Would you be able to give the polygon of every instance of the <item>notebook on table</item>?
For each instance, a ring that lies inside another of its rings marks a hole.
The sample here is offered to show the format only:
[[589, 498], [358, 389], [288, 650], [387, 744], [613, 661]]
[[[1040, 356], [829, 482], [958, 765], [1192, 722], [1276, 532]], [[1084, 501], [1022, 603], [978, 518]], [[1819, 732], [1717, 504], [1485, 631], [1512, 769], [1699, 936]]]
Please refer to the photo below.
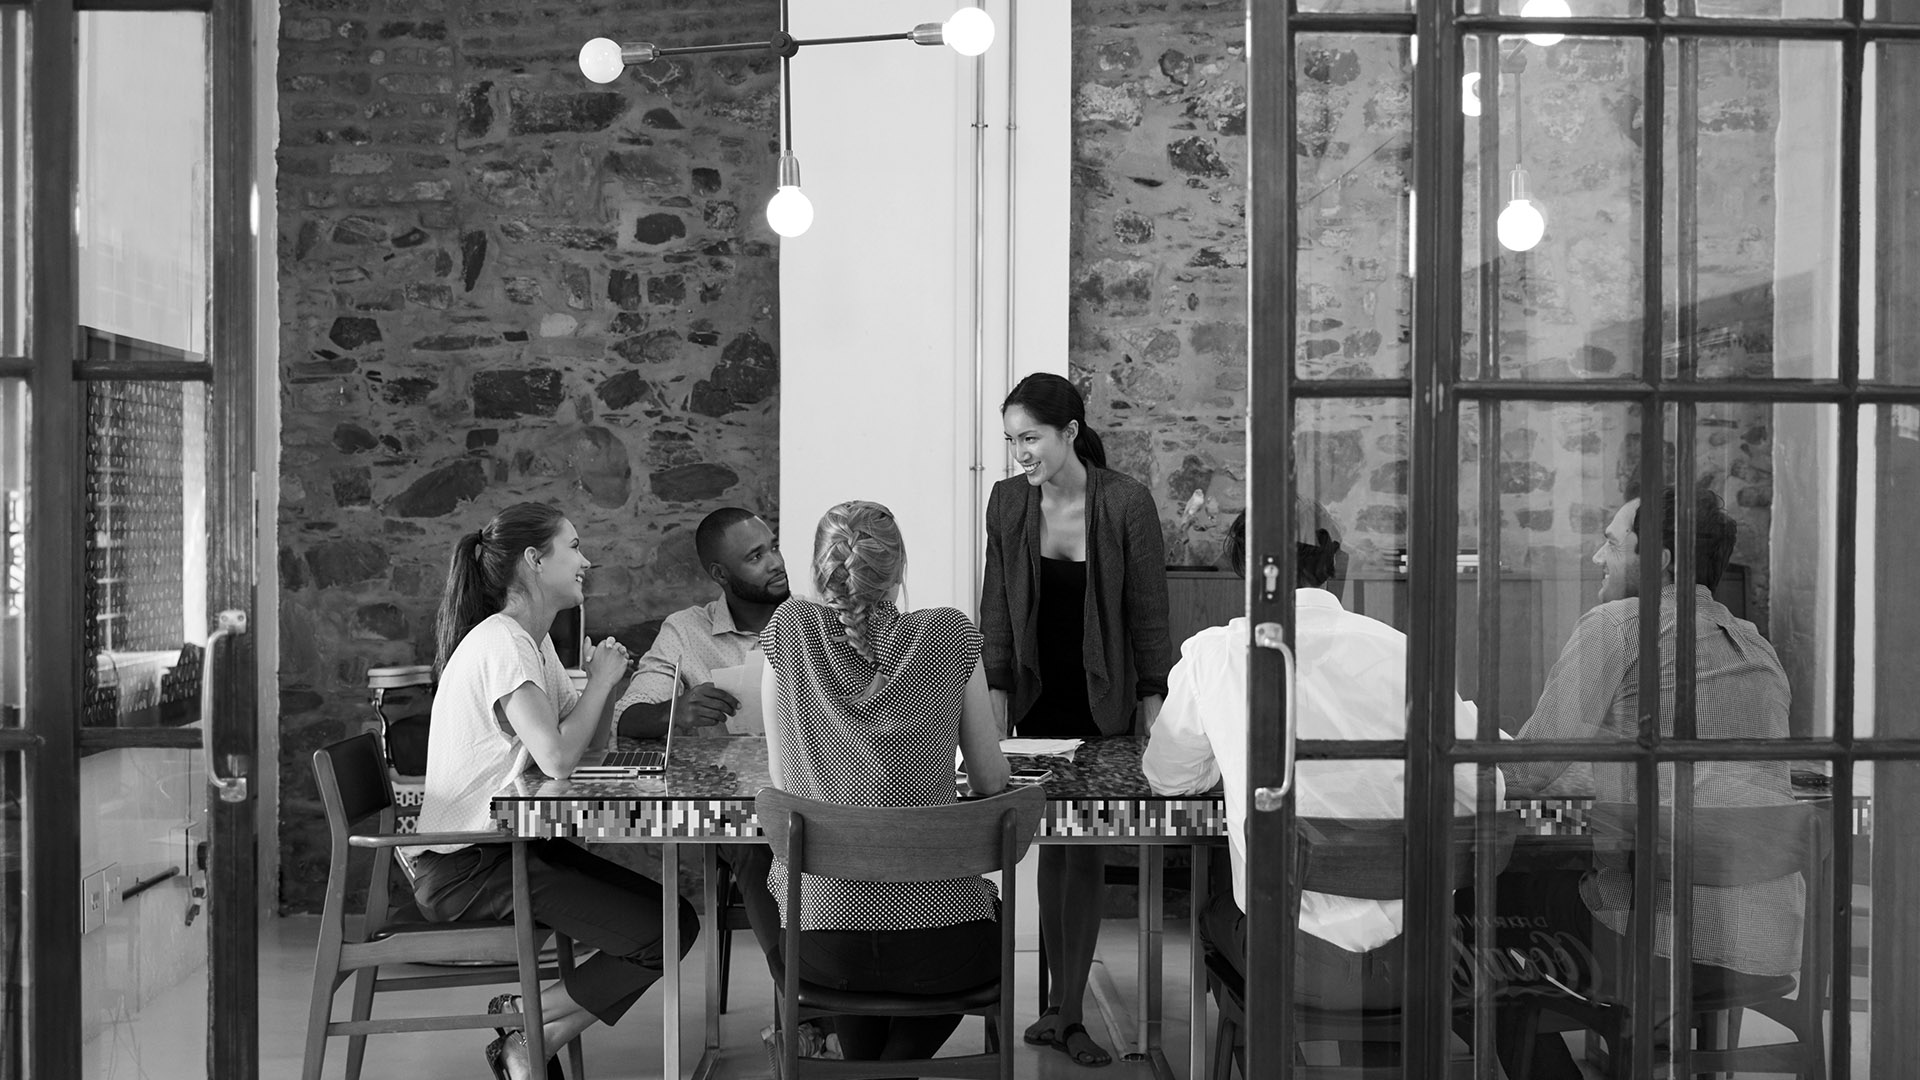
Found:
[[631, 779], [643, 775], [664, 773], [667, 769], [675, 729], [680, 673], [680, 664], [676, 661], [673, 674], [672, 694], [670, 698], [664, 746], [662, 750], [601, 751], [599, 761], [576, 768], [572, 776], [581, 779]]

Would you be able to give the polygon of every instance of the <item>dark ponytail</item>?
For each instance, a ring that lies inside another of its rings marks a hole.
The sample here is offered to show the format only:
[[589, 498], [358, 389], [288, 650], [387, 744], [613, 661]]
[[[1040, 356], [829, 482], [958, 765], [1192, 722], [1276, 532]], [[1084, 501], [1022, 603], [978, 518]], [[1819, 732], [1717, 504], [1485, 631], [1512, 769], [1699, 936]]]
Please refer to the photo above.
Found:
[[1049, 373], [1032, 373], [1016, 384], [1001, 406], [1003, 415], [1009, 407], [1020, 406], [1041, 424], [1064, 430], [1069, 423], [1078, 423], [1078, 433], [1073, 441], [1073, 448], [1077, 456], [1088, 465], [1105, 468], [1107, 460], [1102, 440], [1087, 422], [1084, 399], [1073, 383], [1060, 375]]
[[515, 579], [519, 558], [527, 548], [549, 549], [564, 517], [558, 509], [543, 504], [521, 503], [506, 508], [480, 530], [463, 535], [455, 543], [437, 619], [435, 671], [437, 677], [460, 642], [475, 625], [503, 609]]

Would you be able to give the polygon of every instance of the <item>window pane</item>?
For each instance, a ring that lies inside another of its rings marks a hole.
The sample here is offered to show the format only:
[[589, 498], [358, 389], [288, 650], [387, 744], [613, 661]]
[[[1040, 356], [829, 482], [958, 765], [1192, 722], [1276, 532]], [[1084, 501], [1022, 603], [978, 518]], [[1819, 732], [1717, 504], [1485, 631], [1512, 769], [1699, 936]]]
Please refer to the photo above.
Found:
[[[1698, 490], [1715, 492], [1737, 529], [1731, 554], [1710, 594], [1733, 618], [1750, 622], [1775, 652], [1791, 689], [1789, 729], [1794, 736], [1828, 735], [1833, 732], [1833, 637], [1839, 533], [1832, 525], [1838, 518], [1838, 410], [1835, 406], [1807, 404], [1701, 403], [1696, 411], [1694, 468]], [[1703, 583], [1717, 560], [1699, 557], [1703, 545], [1695, 542], [1696, 580]]]
[[206, 384], [197, 383], [88, 382], [86, 612], [85, 724], [97, 726], [179, 725], [198, 721], [207, 626], [206, 469]]
[[30, 148], [28, 144], [28, 110], [30, 9], [25, 7], [0, 7], [0, 356], [24, 357], [30, 325], [27, 282], [32, 237]]
[[1692, 39], [1667, 43], [1666, 176], [1663, 217], [1663, 360], [1666, 373], [1704, 378], [1837, 377], [1837, 351], [1841, 52], [1838, 43]]
[[1920, 738], [1920, 712], [1912, 704], [1920, 699], [1920, 665], [1914, 662], [1914, 643], [1920, 640], [1920, 561], [1914, 557], [1914, 540], [1920, 530], [1920, 432], [1920, 405], [1863, 406], [1859, 428], [1859, 498], [1856, 530], [1855, 733], [1900, 738]]
[[196, 13], [82, 13], [78, 16], [79, 172], [78, 208], [79, 312], [87, 359], [142, 360], [203, 360], [206, 354], [210, 191], [208, 174], [206, 16]]
[[1466, 9], [1469, 13], [1481, 13], [1538, 17], [1605, 17], [1636, 16], [1643, 13], [1644, 5], [1638, 0], [1536, 0], [1467, 0]]
[[1411, 40], [1400, 36], [1302, 35], [1296, 49], [1298, 100], [1296, 149], [1298, 216], [1297, 375], [1302, 378], [1405, 378], [1410, 369], [1411, 345], [1410, 211], [1411, 157]]
[[1642, 351], [1643, 124], [1641, 119], [1645, 45], [1629, 39], [1565, 38], [1545, 47], [1522, 37], [1467, 37], [1463, 59], [1466, 119], [1463, 224], [1463, 377], [1537, 379], [1637, 377]]
[[1910, 1070], [1915, 1048], [1913, 1017], [1920, 1013], [1920, 985], [1916, 985], [1913, 957], [1913, 913], [1920, 910], [1920, 844], [1912, 827], [1901, 824], [1920, 818], [1920, 764], [1909, 762], [1873, 762], [1856, 767], [1853, 829], [1856, 838], [1850, 894], [1854, 904], [1852, 951], [1844, 985], [1851, 990], [1851, 1057], [1854, 1076], [1894, 1076]]
[[25, 639], [26, 605], [30, 602], [26, 561], [26, 510], [27, 506], [29, 389], [23, 380], [0, 380], [0, 563], [4, 568], [0, 573], [0, 727], [20, 727], [26, 698], [25, 675]]
[[[1460, 482], [1456, 660], [1459, 691], [1497, 718], [1502, 732], [1518, 733], [1538, 709], [1550, 669], [1582, 616], [1599, 601], [1604, 575], [1593, 556], [1605, 546], [1605, 533], [1637, 468], [1641, 432], [1638, 407], [1625, 404], [1512, 402], [1495, 405], [1475, 402], [1463, 406], [1460, 427]], [[1608, 728], [1557, 737], [1601, 738], [1631, 737], [1632, 731]], [[1571, 718], [1543, 718], [1536, 732]]]
[[1345, 608], [1406, 630], [1410, 619], [1407, 579], [1409, 440], [1410, 408], [1404, 400], [1375, 398], [1342, 400], [1303, 399], [1296, 402], [1295, 464], [1299, 494], [1322, 505], [1338, 531], [1334, 569]]
[[1668, 13], [1709, 17], [1749, 19], [1766, 19], [1781, 18], [1804, 19], [1839, 18], [1843, 12], [1841, 0], [1666, 0]]
[[1303, 13], [1404, 13], [1412, 10], [1411, 0], [1300, 0], [1297, 10]]
[[1913, 103], [1920, 100], [1920, 41], [1873, 43], [1866, 52], [1864, 76], [1861, 223], [1860, 356], [1862, 377], [1912, 384], [1920, 380], [1920, 306], [1906, 301], [1920, 293], [1920, 206], [1909, 194], [1920, 181], [1920, 126], [1912, 122]]

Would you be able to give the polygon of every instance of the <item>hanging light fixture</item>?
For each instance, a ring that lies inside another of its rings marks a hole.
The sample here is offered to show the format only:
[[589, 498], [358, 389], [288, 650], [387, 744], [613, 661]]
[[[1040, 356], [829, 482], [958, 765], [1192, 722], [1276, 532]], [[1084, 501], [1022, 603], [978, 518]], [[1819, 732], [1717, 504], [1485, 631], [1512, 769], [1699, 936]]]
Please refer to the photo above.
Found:
[[[1572, 13], [1567, 0], [1527, 0], [1520, 10], [1520, 15], [1525, 18], [1558, 19], [1571, 17]], [[1525, 35], [1528, 42], [1541, 47], [1550, 47], [1562, 41], [1565, 35], [1557, 33], [1539, 33]]]
[[661, 48], [650, 41], [625, 44], [602, 36], [586, 42], [579, 51], [578, 62], [584, 76], [597, 83], [612, 83], [630, 66], [650, 63], [662, 57], [716, 52], [769, 51], [781, 59], [781, 116], [777, 190], [767, 206], [768, 223], [782, 238], [803, 235], [813, 222], [815, 208], [801, 188], [798, 161], [792, 150], [790, 60], [805, 46], [904, 40], [922, 46], [946, 45], [962, 56], [981, 56], [993, 43], [996, 28], [989, 14], [977, 6], [961, 7], [942, 23], [922, 23], [907, 32], [795, 40], [789, 32], [788, 0], [782, 0], [779, 31], [766, 41]]
[[1482, 105], [1479, 93], [1481, 77], [1479, 72], [1469, 72], [1462, 76], [1461, 107], [1463, 114], [1469, 117], [1479, 117], [1482, 113]]
[[1535, 247], [1543, 237], [1547, 220], [1542, 209], [1533, 202], [1528, 186], [1528, 174], [1523, 166], [1516, 164], [1510, 172], [1510, 199], [1497, 218], [1496, 227], [1497, 238], [1503, 247], [1518, 252], [1528, 251]]

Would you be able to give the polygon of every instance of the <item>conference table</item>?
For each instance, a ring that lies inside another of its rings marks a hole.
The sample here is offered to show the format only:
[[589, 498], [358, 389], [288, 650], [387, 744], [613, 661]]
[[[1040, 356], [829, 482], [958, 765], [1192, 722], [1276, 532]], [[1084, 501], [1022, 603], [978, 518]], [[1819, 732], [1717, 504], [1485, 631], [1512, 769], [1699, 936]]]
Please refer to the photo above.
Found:
[[[755, 813], [754, 795], [769, 784], [764, 738], [706, 737], [677, 739], [667, 772], [628, 780], [553, 780], [532, 771], [492, 799], [496, 824], [515, 835], [531, 838], [569, 838], [585, 842], [658, 844], [661, 849], [662, 910], [673, 911], [678, 902], [680, 845], [693, 843], [701, 848], [706, 975], [705, 1038], [692, 1076], [706, 1080], [719, 1064], [720, 907], [716, 845], [764, 842]], [[1083, 742], [1072, 760], [1010, 757], [1014, 765], [1039, 764], [1049, 769], [1046, 808], [1034, 836], [1035, 843], [1131, 846], [1139, 849], [1137, 1005], [1130, 1016], [1120, 1008], [1123, 1059], [1148, 1062], [1157, 1077], [1175, 1076], [1161, 1046], [1164, 848], [1183, 845], [1192, 848], [1190, 940], [1198, 942], [1211, 849], [1226, 843], [1225, 803], [1218, 792], [1166, 797], [1152, 792], [1139, 768], [1145, 737], [1110, 737]], [[1593, 855], [1589, 798], [1563, 797], [1507, 800], [1503, 809], [1517, 818], [1520, 860], [1584, 865]], [[679, 922], [667, 918], [664, 927], [665, 972], [662, 981], [663, 1076], [681, 1076]], [[1189, 1018], [1205, 1017], [1206, 974], [1201, 949], [1189, 949]], [[1205, 1024], [1192, 1020], [1189, 1032], [1189, 1077], [1207, 1075]], [[1870, 837], [1870, 800], [1856, 796], [1851, 831]], [[1797, 784], [1795, 794], [1805, 799], [1825, 795]]]
[[[719, 906], [716, 844], [763, 842], [753, 803], [757, 792], [770, 784], [764, 739], [753, 737], [676, 738], [667, 772], [628, 780], [552, 780], [532, 771], [493, 798], [493, 816], [503, 829], [527, 838], [568, 838], [591, 843], [660, 844], [663, 906], [669, 913], [677, 906], [680, 845], [700, 845], [704, 881], [706, 1004], [704, 1047], [691, 1075], [702, 1080], [714, 1074], [719, 1046]], [[1172, 797], [1153, 794], [1139, 767], [1145, 737], [1114, 737], [1085, 741], [1071, 761], [1046, 757], [1048, 799], [1035, 836], [1035, 843], [1134, 846], [1140, 850], [1139, 892], [1138, 1004], [1122, 1056], [1149, 1063], [1157, 1077], [1175, 1077], [1161, 1047], [1164, 849], [1172, 845], [1193, 847], [1191, 931], [1196, 942], [1210, 847], [1226, 843], [1225, 808], [1219, 792]], [[665, 972], [660, 984], [663, 1015], [663, 1076], [681, 1076], [679, 926], [674, 918], [665, 919]], [[1189, 1015], [1204, 1018], [1206, 981], [1201, 949], [1191, 949]], [[1204, 1024], [1195, 1024], [1190, 1042], [1189, 1077], [1206, 1075]], [[1015, 756], [1016, 767], [1030, 760]]]

